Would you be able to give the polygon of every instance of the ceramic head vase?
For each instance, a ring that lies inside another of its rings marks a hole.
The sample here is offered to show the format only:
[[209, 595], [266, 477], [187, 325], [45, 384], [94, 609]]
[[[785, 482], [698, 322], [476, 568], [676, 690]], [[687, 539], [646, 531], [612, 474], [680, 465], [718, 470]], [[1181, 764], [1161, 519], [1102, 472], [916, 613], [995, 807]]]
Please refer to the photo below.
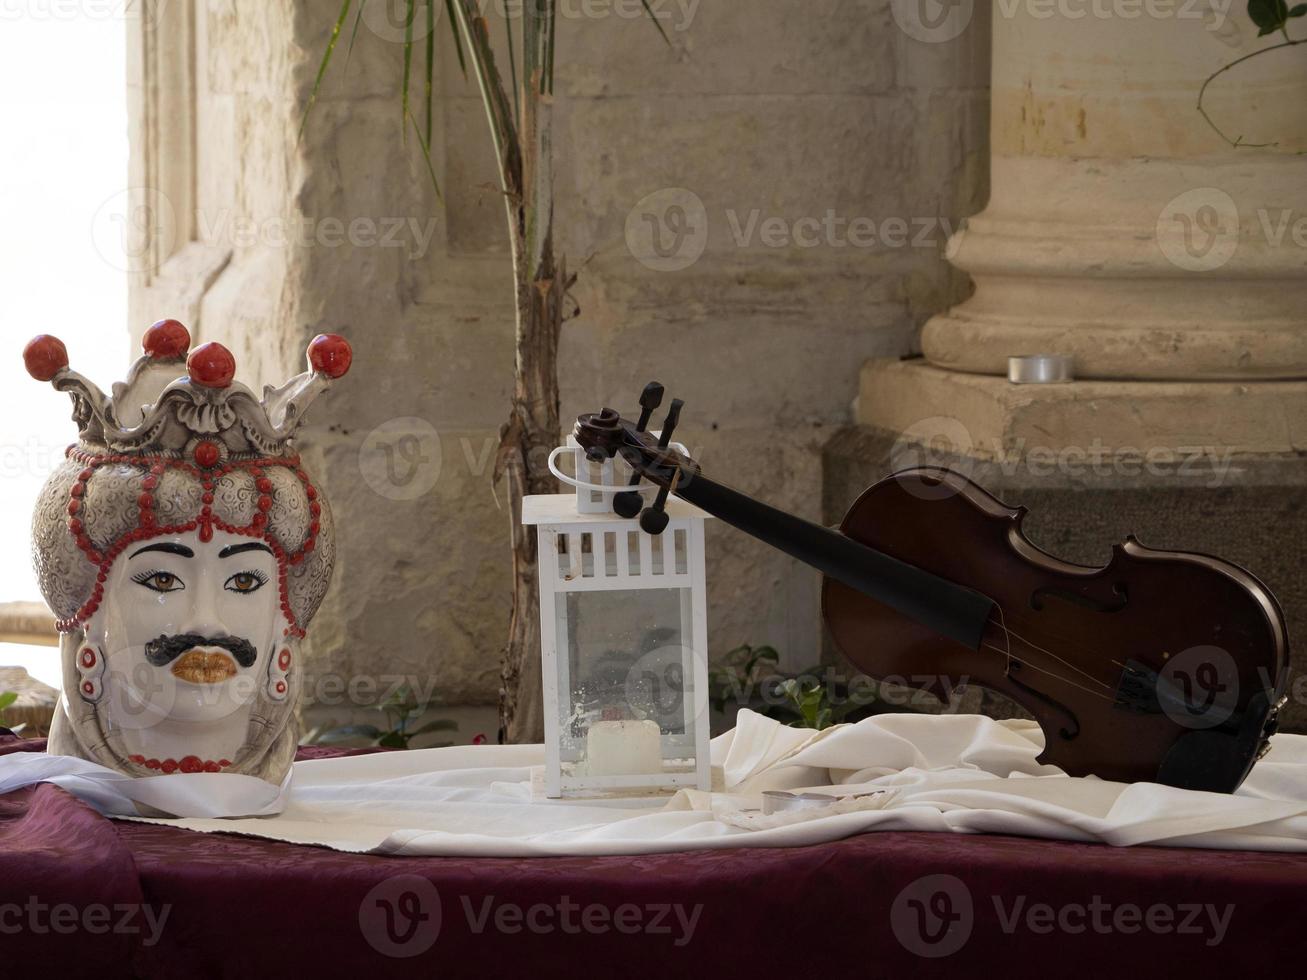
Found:
[[146, 331], [143, 354], [109, 396], [69, 368], [66, 349], [55, 337], [38, 336], [23, 351], [29, 374], [71, 395], [80, 436], [40, 492], [33, 520], [33, 553], [41, 591], [58, 619], [64, 683], [48, 746], [51, 753], [81, 757], [135, 777], [186, 772], [236, 772], [280, 783], [292, 763], [297, 740], [294, 710], [299, 691], [298, 646], [329, 585], [334, 553], [331, 514], [292, 447], [292, 436], [307, 406], [351, 364], [350, 345], [337, 335], [318, 336], [307, 348], [310, 370], [259, 396], [234, 380], [235, 359], [221, 344], [204, 344], [189, 353], [190, 335], [177, 321], [162, 321]]

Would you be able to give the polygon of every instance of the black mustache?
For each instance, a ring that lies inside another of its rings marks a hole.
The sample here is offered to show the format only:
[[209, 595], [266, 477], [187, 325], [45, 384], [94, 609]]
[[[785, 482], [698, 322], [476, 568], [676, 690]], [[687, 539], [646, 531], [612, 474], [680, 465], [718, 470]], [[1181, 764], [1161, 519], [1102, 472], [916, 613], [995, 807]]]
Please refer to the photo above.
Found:
[[254, 645], [244, 638], [230, 636], [208, 637], [198, 634], [179, 634], [175, 635], [162, 635], [145, 643], [144, 653], [146, 660], [153, 666], [163, 666], [169, 663], [185, 652], [196, 647], [217, 647], [228, 651], [241, 667], [247, 668], [253, 666], [257, 658], [257, 651]]

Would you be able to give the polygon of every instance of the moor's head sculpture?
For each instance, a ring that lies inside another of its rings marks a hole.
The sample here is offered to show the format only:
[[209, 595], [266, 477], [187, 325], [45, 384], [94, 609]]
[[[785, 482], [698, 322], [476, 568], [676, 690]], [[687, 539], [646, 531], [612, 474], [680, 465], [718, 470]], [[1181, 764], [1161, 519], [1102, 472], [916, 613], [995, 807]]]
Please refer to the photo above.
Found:
[[294, 711], [299, 688], [298, 646], [329, 585], [335, 551], [330, 510], [290, 444], [307, 405], [350, 366], [351, 347], [337, 335], [318, 336], [308, 347], [310, 370], [259, 396], [234, 380], [235, 359], [216, 342], [189, 351], [190, 335], [177, 321], [162, 321], [146, 331], [143, 354], [109, 396], [68, 367], [67, 351], [55, 337], [38, 336], [23, 351], [29, 374], [71, 395], [80, 436], [43, 488], [33, 517], [33, 553], [42, 593], [58, 619], [65, 690], [52, 727], [49, 752], [77, 756], [136, 777], [187, 772], [236, 772], [280, 783], [292, 762], [297, 739]]

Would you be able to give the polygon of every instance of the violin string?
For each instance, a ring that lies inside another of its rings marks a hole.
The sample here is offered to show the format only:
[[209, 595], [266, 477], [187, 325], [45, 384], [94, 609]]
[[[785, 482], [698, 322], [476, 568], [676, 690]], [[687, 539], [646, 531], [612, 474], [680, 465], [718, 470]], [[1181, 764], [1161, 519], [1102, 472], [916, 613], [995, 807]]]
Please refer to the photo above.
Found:
[[[1100, 692], [1084, 686], [1055, 671], [1040, 667], [1028, 662], [1023, 662], [1026, 667], [1061, 681], [1090, 695], [1114, 704], [1115, 699]], [[1011, 654], [992, 644], [985, 642], [982, 646], [1002, 654], [1011, 662]]]
[[[1020, 634], [1008, 628], [1002, 604], [995, 601], [994, 610], [998, 618], [998, 625], [1003, 634], [1006, 649], [1001, 649], [984, 641], [981, 645], [1003, 655], [1007, 664], [1007, 670], [1010, 674], [1014, 658], [1011, 651], [1011, 638], [1015, 637], [1033, 650], [1037, 650], [1077, 670], [1074, 666], [1052, 653], [1032, 643]], [[1031, 669], [1062, 681], [1088, 694], [1111, 702], [1115, 699], [1086, 687], [1055, 671], [1039, 667], [1032, 663], [1026, 663]], [[1096, 679], [1089, 677], [1097, 683]]]
[[1049, 650], [1035, 643], [1016, 631], [1008, 628], [1000, 606], [996, 602], [996, 609], [999, 613], [999, 621], [996, 625], [1006, 634], [1016, 638], [1027, 647], [1044, 654], [1063, 664], [1093, 683], [1108, 690], [1112, 690], [1112, 686], [1104, 682]]

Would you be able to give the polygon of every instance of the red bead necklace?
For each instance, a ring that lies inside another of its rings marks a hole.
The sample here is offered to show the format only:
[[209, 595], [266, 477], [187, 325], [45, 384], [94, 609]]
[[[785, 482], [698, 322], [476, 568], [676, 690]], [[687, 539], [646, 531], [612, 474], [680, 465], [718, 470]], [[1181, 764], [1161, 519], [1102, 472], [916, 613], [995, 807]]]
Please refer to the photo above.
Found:
[[171, 774], [175, 772], [191, 773], [206, 772], [215, 773], [231, 766], [230, 760], [224, 759], [219, 761], [203, 760], [196, 756], [190, 755], [183, 757], [180, 761], [170, 758], [163, 760], [152, 758], [147, 758], [142, 755], [137, 754], [129, 756], [129, 760], [152, 770], [157, 770], [165, 774]]

